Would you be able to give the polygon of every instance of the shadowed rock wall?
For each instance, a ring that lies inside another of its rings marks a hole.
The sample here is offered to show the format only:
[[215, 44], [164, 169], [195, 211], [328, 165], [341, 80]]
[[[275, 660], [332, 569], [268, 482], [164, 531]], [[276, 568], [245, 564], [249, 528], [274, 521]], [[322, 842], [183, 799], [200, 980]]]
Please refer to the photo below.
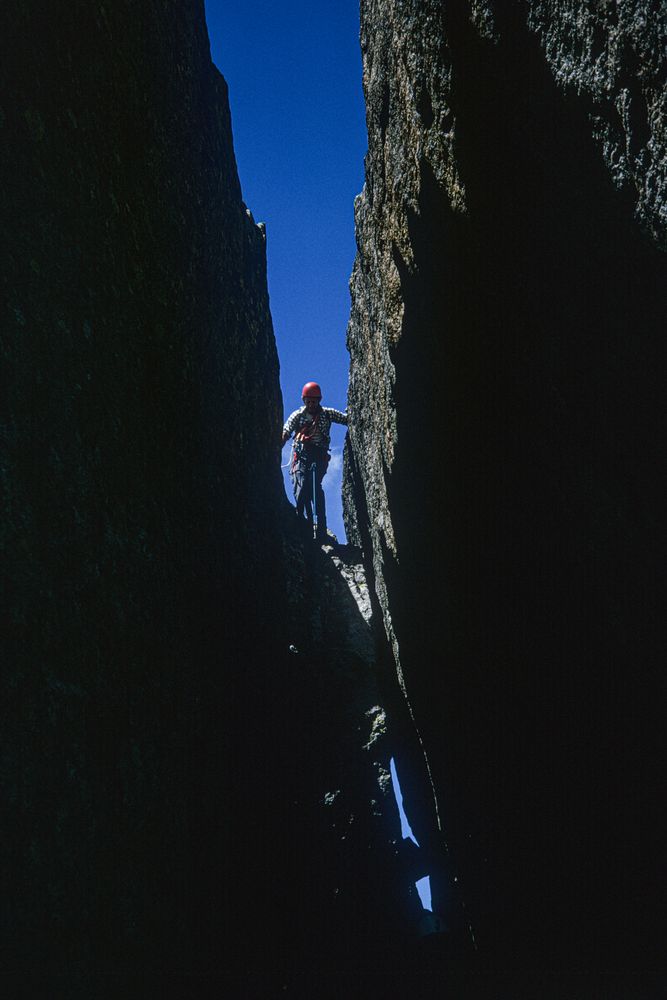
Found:
[[[588, 972], [654, 971], [661, 966], [659, 776], [661, 665], [664, 661], [665, 551], [662, 525], [666, 290], [665, 263], [664, 4], [488, 3], [362, 0], [361, 32], [369, 141], [365, 187], [356, 204], [358, 254], [351, 282], [353, 302], [349, 328], [351, 443], [345, 487], [349, 536], [364, 545], [396, 670], [423, 738], [436, 788], [444, 833], [478, 945], [476, 962], [487, 967]], [[419, 822], [436, 850], [443, 850], [423, 772], [417, 784]], [[445, 910], [451, 893], [444, 879], [435, 905]]]
[[0, 197], [2, 213], [2, 388], [0, 489], [2, 497], [2, 883], [0, 929], [3, 976], [50, 982], [141, 975], [148, 984], [186, 982], [188, 997], [214, 979], [244, 997], [300, 986], [319, 995], [323, 976], [354, 985], [363, 972], [394, 969], [420, 918], [412, 861], [401, 856], [399, 821], [388, 778], [387, 717], [376, 689], [374, 643], [368, 622], [353, 599], [364, 580], [360, 565], [330, 558], [300, 537], [284, 496], [279, 458], [282, 409], [266, 284], [264, 235], [243, 204], [234, 158], [226, 85], [211, 63], [201, 1], [7, 3], [0, 14]]
[[260, 850], [254, 830], [266, 810], [261, 803], [243, 819], [267, 766], [254, 741], [260, 722], [240, 722], [271, 650], [279, 648], [282, 572], [276, 529], [282, 496], [276, 432], [282, 418], [277, 359], [266, 292], [264, 237], [243, 206], [233, 154], [226, 85], [210, 61], [202, 3], [5, 4], [1, 15], [2, 341], [3, 814], [5, 879], [2, 900], [3, 968], [54, 973], [225, 969], [243, 959], [237, 927], [262, 876], [236, 877]]

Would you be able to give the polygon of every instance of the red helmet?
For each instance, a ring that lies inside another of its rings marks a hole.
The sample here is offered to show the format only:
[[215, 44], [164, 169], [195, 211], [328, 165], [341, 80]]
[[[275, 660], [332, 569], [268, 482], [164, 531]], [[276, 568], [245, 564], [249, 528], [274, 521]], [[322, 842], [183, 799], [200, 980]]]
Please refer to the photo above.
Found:
[[322, 392], [320, 386], [315, 382], [307, 382], [302, 389], [302, 398], [311, 398], [322, 399]]

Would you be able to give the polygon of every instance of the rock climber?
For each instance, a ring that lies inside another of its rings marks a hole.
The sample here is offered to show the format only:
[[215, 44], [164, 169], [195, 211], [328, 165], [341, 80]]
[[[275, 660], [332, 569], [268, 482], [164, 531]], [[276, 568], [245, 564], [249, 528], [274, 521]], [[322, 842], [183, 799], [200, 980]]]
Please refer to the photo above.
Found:
[[313, 519], [313, 498], [317, 525], [316, 537], [319, 542], [327, 542], [326, 507], [322, 481], [329, 463], [330, 429], [332, 422], [347, 425], [348, 421], [347, 413], [328, 407], [321, 407], [322, 391], [316, 382], [307, 382], [302, 389], [303, 406], [291, 414], [284, 425], [282, 433], [282, 446], [294, 433], [294, 446], [290, 471], [295, 496], [297, 516], [301, 519], [305, 515], [312, 527]]

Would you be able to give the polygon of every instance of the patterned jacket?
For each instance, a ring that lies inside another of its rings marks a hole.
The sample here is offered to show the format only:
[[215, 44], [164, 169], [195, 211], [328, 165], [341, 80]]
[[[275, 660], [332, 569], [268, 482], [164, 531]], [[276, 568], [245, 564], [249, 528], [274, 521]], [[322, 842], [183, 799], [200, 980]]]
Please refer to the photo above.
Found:
[[[347, 413], [328, 407], [320, 407], [314, 417], [310, 415], [304, 405], [289, 416], [283, 427], [283, 434], [288, 437], [305, 429], [311, 442], [323, 448], [328, 449], [330, 444], [330, 429], [332, 423], [347, 425], [348, 421]], [[318, 426], [311, 435], [310, 430], [314, 418], [318, 419]]]

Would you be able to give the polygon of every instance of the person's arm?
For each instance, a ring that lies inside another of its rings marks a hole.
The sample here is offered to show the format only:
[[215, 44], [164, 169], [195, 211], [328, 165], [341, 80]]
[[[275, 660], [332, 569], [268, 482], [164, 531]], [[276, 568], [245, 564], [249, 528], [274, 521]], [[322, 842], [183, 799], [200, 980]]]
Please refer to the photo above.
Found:
[[348, 417], [347, 412], [343, 412], [333, 408], [327, 407], [326, 412], [329, 417], [331, 421], [339, 424], [348, 425]]
[[281, 447], [283, 447], [296, 428], [298, 421], [298, 417], [301, 411], [300, 409], [293, 412], [289, 417], [283, 426], [282, 435]]

